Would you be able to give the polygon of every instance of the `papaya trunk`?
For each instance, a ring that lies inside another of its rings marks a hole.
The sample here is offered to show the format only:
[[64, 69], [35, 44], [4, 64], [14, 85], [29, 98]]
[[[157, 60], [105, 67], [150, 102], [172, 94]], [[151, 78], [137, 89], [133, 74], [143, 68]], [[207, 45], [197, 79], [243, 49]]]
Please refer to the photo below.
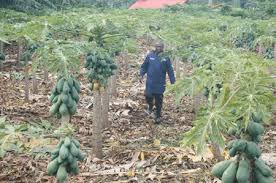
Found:
[[1, 40], [0, 42], [0, 52], [3, 53], [4, 51], [4, 44]]
[[276, 60], [276, 45], [274, 45], [273, 53], [274, 55], [274, 60]]
[[47, 83], [49, 78], [49, 73], [47, 69], [44, 69], [44, 82]]
[[117, 71], [115, 71], [115, 73], [112, 77], [112, 81], [111, 92], [112, 96], [116, 97], [117, 95], [117, 82], [116, 84], [117, 80]]
[[35, 71], [33, 71], [33, 78], [32, 79], [33, 83], [32, 81], [33, 87], [33, 93], [36, 94], [38, 93], [38, 85], [37, 87], [38, 84]]
[[225, 157], [224, 159], [224, 155], [223, 157], [222, 154], [218, 145], [213, 143], [211, 145], [211, 150], [215, 158], [219, 161], [224, 161]]
[[175, 65], [176, 71], [176, 78], [180, 78], [180, 60], [178, 57], [176, 60], [176, 67]]
[[25, 102], [28, 102], [29, 100], [29, 79], [28, 66], [25, 66], [25, 71], [24, 76], [25, 74], [24, 79], [25, 85], [24, 89], [25, 93]]
[[259, 44], [259, 46], [258, 55], [261, 56], [263, 55], [263, 48], [262, 44]]
[[236, 8], [240, 8], [241, 7], [241, 3], [240, 0], [233, 0], [233, 6]]
[[102, 148], [102, 138], [101, 117], [101, 100], [100, 91], [98, 90], [94, 90], [94, 95], [93, 120], [92, 144], [93, 150], [92, 148], [93, 153], [96, 157], [101, 159], [103, 157]]
[[17, 69], [21, 68], [20, 67], [20, 60], [22, 52], [22, 48], [23, 49], [21, 45], [20, 44], [19, 42], [18, 44], [18, 48], [17, 61]]
[[193, 108], [193, 110], [196, 114], [197, 113], [200, 107], [203, 100], [204, 96], [200, 94], [198, 94], [194, 96], [193, 99], [193, 106], [192, 104]]
[[70, 122], [70, 115], [65, 115], [67, 116], [62, 116], [61, 119], [61, 124], [71, 123]]
[[109, 103], [109, 91], [108, 93], [109, 87], [105, 87], [102, 94], [102, 114], [103, 124], [103, 128], [109, 128], [111, 125], [109, 121], [108, 120]]

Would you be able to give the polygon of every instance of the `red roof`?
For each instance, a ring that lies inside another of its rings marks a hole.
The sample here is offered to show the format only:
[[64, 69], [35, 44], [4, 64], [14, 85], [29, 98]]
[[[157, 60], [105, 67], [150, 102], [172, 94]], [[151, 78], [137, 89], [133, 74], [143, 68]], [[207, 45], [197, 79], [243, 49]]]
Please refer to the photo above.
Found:
[[141, 8], [152, 9], [156, 9], [164, 7], [170, 5], [182, 4], [186, 3], [187, 0], [137, 0], [131, 7], [130, 5], [130, 9], [137, 9]]

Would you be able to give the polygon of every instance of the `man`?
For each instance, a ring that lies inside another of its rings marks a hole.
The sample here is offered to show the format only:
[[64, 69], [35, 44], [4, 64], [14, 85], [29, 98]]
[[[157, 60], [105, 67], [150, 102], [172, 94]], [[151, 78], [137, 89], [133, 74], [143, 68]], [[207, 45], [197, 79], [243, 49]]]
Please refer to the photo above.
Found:
[[140, 72], [140, 81], [142, 84], [144, 75], [147, 74], [146, 88], [145, 93], [146, 99], [148, 106], [147, 112], [150, 116], [153, 110], [153, 101], [155, 98], [155, 105], [156, 109], [155, 118], [155, 123], [159, 124], [161, 121], [161, 114], [163, 99], [163, 93], [165, 92], [166, 80], [166, 73], [168, 73], [170, 79], [170, 83], [173, 84], [175, 83], [175, 78], [174, 73], [170, 59], [162, 54], [164, 50], [164, 44], [161, 42], [157, 42], [155, 45], [155, 50], [149, 53], [146, 57], [143, 64], [141, 65]]

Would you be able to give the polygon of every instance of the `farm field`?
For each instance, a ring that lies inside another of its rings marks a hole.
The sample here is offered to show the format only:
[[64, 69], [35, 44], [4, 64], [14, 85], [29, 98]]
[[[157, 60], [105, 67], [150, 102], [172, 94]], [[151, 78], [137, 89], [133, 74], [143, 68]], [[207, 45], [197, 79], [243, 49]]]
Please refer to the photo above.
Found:
[[[89, 6], [65, 6], [62, 10], [44, 9], [32, 13], [7, 6], [0, 9], [0, 183], [65, 182], [69, 183], [108, 182], [156, 182], [213, 183], [217, 182], [234, 183], [273, 183], [276, 179], [276, 27], [275, 12], [262, 14], [254, 9], [230, 8], [226, 5], [210, 6], [191, 3], [167, 7], [162, 9], [139, 9], [113, 8]], [[139, 70], [149, 51], [154, 50], [154, 43], [158, 40], [164, 43], [165, 51], [158, 57], [171, 60], [176, 80], [173, 85], [167, 78], [161, 124], [156, 124], [153, 116], [146, 114], [147, 104], [145, 98], [145, 82], [141, 83]]]

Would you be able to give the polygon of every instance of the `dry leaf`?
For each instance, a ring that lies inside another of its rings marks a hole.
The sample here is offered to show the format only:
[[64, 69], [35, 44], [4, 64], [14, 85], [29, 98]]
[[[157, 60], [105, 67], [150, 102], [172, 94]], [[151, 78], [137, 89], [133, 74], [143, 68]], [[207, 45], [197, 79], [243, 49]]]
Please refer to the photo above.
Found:
[[154, 147], [160, 147], [161, 143], [162, 142], [158, 139], [155, 139], [154, 142]]

